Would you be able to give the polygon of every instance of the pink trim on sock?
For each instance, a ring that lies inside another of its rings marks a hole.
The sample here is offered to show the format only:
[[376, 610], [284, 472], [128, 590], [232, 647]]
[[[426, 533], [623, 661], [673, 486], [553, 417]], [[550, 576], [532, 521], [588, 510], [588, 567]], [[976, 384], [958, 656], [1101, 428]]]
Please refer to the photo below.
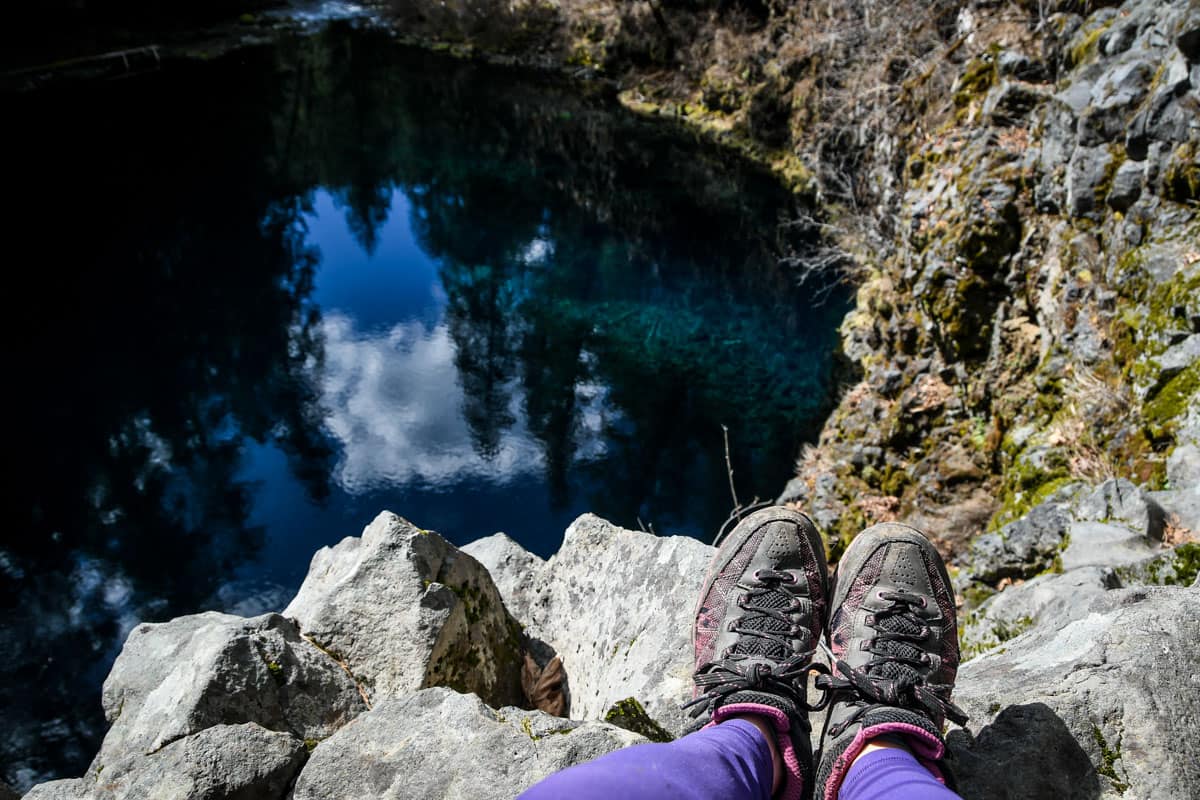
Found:
[[735, 703], [722, 706], [713, 712], [713, 725], [735, 716], [748, 715], [763, 717], [772, 721], [776, 732], [776, 744], [779, 749], [784, 766], [785, 776], [781, 790], [777, 797], [781, 800], [803, 800], [805, 779], [790, 733], [790, 721], [783, 711], [769, 706], [753, 703]]
[[941, 783], [945, 783], [944, 776], [935, 763], [944, 756], [944, 746], [941, 741], [919, 726], [906, 723], [892, 722], [862, 728], [851, 743], [835, 762], [826, 785], [824, 800], [837, 800], [841, 785], [853, 762], [871, 739], [888, 734], [900, 734], [919, 763], [928, 770]]

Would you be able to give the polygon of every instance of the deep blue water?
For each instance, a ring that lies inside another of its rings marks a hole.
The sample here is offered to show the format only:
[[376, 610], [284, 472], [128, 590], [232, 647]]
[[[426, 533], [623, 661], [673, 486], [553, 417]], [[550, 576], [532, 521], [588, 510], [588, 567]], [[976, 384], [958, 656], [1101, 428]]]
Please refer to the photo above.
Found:
[[214, 608], [249, 614], [282, 607], [299, 586], [314, 550], [355, 534], [384, 508], [462, 543], [502, 530], [544, 557], [553, 554], [573, 517], [592, 510], [622, 525], [709, 538], [731, 509], [721, 426], [727, 426], [739, 498], [771, 497], [783, 487], [802, 442], [813, 438], [829, 405], [836, 333], [848, 295], [799, 289], [780, 259], [810, 246], [792, 225], [797, 201], [756, 169], [623, 112], [599, 86], [590, 91], [403, 50], [382, 32], [343, 25], [204, 62], [168, 62], [160, 73], [4, 98], [7, 193], [20, 209], [8, 215], [9, 377], [13, 510], [1, 542], [0, 713], [10, 731], [0, 750], [3, 778], [13, 784], [82, 773], [103, 734], [98, 689], [126, 633], [136, 623]]

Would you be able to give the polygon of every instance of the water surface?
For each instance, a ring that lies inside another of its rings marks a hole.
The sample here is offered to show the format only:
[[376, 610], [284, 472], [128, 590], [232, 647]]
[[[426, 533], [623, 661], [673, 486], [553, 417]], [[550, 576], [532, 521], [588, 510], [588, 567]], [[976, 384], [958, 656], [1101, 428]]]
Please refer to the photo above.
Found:
[[2, 541], [0, 711], [11, 733], [0, 749], [5, 780], [17, 784], [82, 772], [104, 732], [98, 688], [131, 625], [211, 608], [249, 614], [282, 607], [302, 580], [314, 550], [355, 534], [385, 507], [460, 544], [502, 530], [544, 557], [552, 554], [573, 517], [592, 510], [624, 526], [709, 538], [730, 510], [724, 425], [739, 498], [770, 497], [783, 487], [801, 443], [814, 435], [829, 404], [831, 363], [845, 294], [817, 299], [800, 290], [778, 259], [806, 247], [794, 234], [795, 201], [763, 174], [619, 110], [606, 95], [400, 49], [385, 33], [345, 24], [207, 62], [168, 63], [161, 73], [7, 99], [6, 172], [17, 211], [9, 215], [10, 383], [14, 513]]

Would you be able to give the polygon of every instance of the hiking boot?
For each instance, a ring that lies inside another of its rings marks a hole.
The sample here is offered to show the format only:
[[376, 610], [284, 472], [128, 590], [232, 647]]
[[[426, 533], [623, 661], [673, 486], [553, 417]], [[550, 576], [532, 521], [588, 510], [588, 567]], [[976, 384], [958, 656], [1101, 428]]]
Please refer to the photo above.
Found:
[[828, 637], [834, 663], [833, 674], [817, 677], [816, 686], [827, 690], [830, 705], [817, 768], [815, 797], [819, 800], [835, 800], [849, 767], [870, 739], [888, 735], [899, 738], [940, 781], [950, 780], [939, 764], [946, 750], [941, 731], [947, 717], [960, 724], [966, 721], [964, 713], [949, 701], [960, 657], [952, 588], [942, 558], [921, 532], [893, 522], [872, 526], [856, 537], [839, 562], [835, 578]]
[[786, 772], [779, 796], [788, 800], [805, 798], [812, 784], [812, 758], [806, 696], [807, 672], [825, 620], [828, 594], [828, 578], [822, 539], [807, 516], [785, 508], [773, 507], [752, 513], [738, 524], [720, 546], [701, 591], [692, 634], [696, 660], [695, 698], [684, 707], [694, 706], [693, 718], [706, 714], [710, 725], [744, 713], [770, 719]]

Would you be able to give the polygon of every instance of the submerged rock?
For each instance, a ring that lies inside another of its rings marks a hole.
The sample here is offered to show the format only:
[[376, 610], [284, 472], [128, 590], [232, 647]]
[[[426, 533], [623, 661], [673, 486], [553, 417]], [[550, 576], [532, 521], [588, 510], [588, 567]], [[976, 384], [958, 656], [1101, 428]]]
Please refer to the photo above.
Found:
[[424, 530], [389, 512], [383, 512], [365, 529], [361, 537], [349, 537], [316, 553], [304, 583], [283, 614], [295, 618], [311, 640], [347, 666], [371, 702], [403, 695], [431, 685], [446, 685], [477, 694], [496, 706], [522, 703], [520, 676], [522, 664], [519, 626], [508, 613], [486, 568], [433, 532]]
[[515, 708], [490, 709], [475, 695], [462, 695], [445, 688], [430, 688], [402, 698], [385, 700], [316, 748], [296, 783], [293, 800], [357, 800], [415, 798], [426, 800], [510, 800], [526, 788], [555, 771], [646, 739], [602, 721], [578, 722]]

